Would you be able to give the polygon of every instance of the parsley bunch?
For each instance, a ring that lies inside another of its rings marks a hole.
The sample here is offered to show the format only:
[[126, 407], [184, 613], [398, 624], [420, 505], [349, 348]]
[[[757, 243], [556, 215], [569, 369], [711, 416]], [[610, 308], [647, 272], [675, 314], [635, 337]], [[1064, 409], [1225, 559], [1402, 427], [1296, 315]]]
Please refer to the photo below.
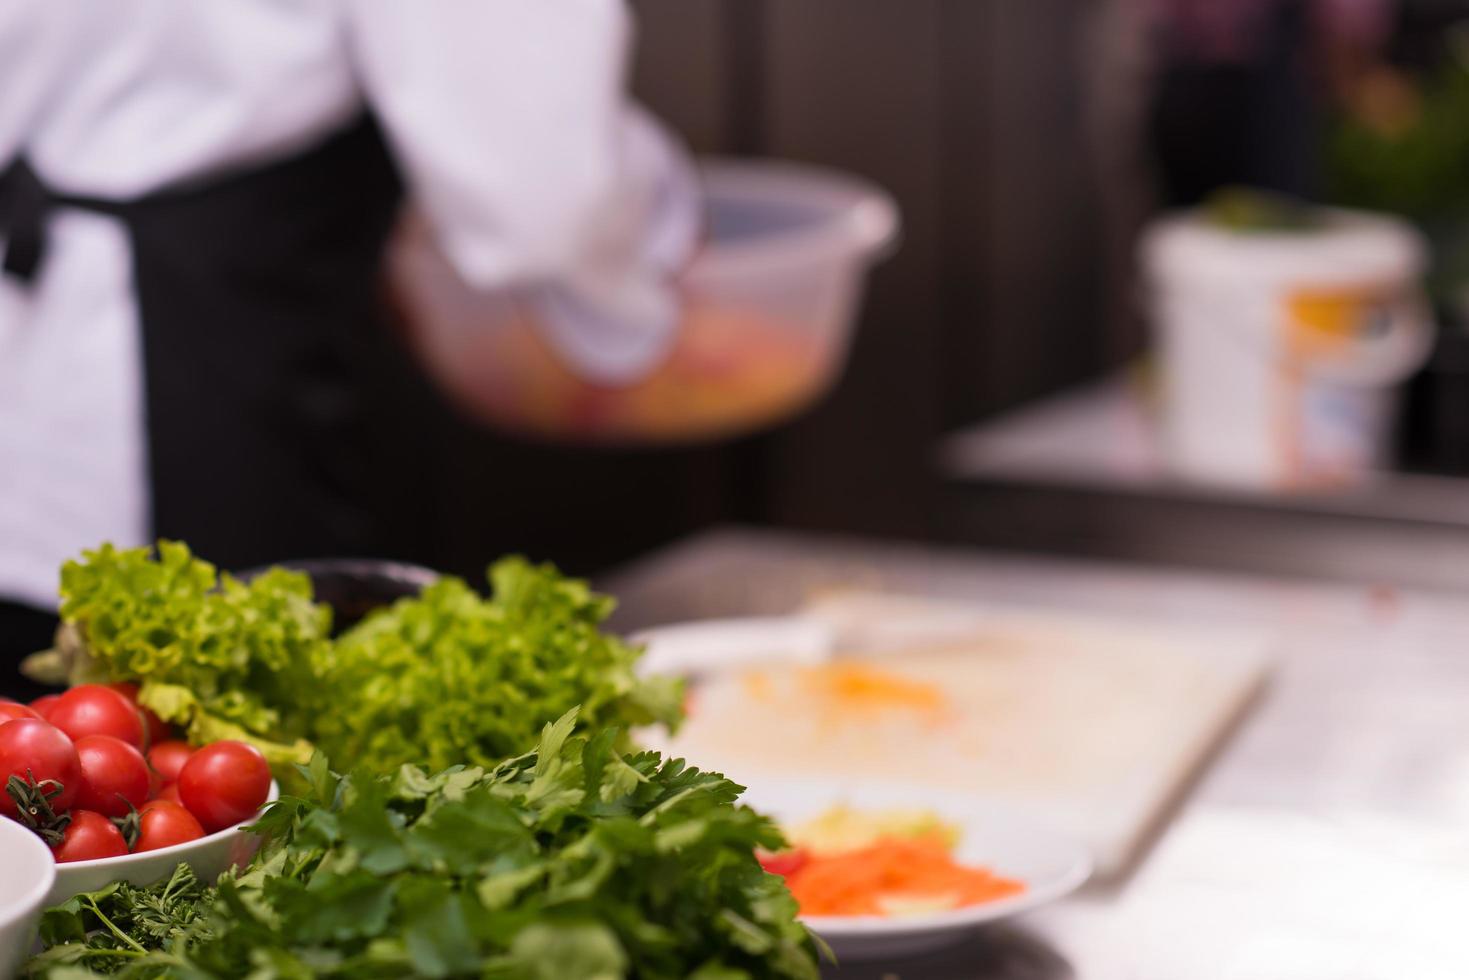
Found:
[[318, 755], [303, 772], [311, 793], [274, 803], [258, 826], [268, 839], [248, 872], [195, 895], [193, 915], [166, 904], [158, 917], [148, 910], [169, 885], [140, 890], [118, 885], [48, 912], [42, 923], [48, 949], [29, 963], [30, 976], [61, 980], [109, 974], [127, 978], [494, 977], [552, 980], [783, 978], [817, 980], [815, 948], [781, 879], [762, 871], [752, 851], [782, 846], [779, 832], [767, 819], [735, 803], [741, 789], [727, 780], [648, 753], [622, 756], [612, 731], [580, 737], [574, 710], [545, 729], [537, 750], [486, 769], [454, 767], [433, 775], [407, 765], [391, 777], [338, 777]]

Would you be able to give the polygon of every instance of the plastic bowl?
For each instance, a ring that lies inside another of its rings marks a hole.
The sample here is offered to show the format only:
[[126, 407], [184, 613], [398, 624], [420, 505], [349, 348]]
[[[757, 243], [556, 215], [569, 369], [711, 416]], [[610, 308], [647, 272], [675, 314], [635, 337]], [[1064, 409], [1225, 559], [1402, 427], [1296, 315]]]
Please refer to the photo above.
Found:
[[[495, 426], [562, 442], [671, 443], [741, 434], [787, 419], [823, 395], [843, 369], [869, 268], [897, 242], [900, 215], [892, 197], [872, 184], [841, 172], [779, 161], [714, 159], [700, 165], [709, 234], [680, 281], [684, 304], [680, 335], [664, 369], [625, 385], [589, 383], [575, 376], [502, 295], [478, 293], [464, 284], [435, 247], [422, 219], [408, 221], [393, 251], [393, 286], [408, 320], [411, 340], [428, 372], [467, 414]], [[520, 374], [496, 368], [506, 364], [538, 366]]]
[[[242, 865], [250, 860], [259, 845], [259, 838], [242, 828], [255, 821], [253, 817], [236, 825], [187, 843], [123, 856], [55, 865], [55, 879], [46, 896], [46, 906], [62, 903], [77, 894], [97, 890], [114, 881], [124, 881], [137, 885], [146, 885], [168, 877], [180, 863], [188, 864], [201, 881], [211, 882], [231, 866]], [[266, 803], [277, 800], [280, 791], [273, 780]], [[49, 861], [51, 857], [48, 849], [41, 845]]]
[[52, 888], [56, 875], [56, 866], [49, 849], [35, 834], [15, 821], [0, 816], [0, 897], [0, 978], [13, 976], [22, 961], [31, 954], [38, 918]]
[[833, 376], [842, 363], [855, 324], [868, 268], [891, 250], [898, 237], [899, 213], [892, 198], [873, 184], [840, 172], [810, 166], [767, 160], [710, 160], [700, 167], [707, 207], [709, 242], [686, 273], [684, 285], [691, 309], [710, 308], [760, 324], [771, 324], [804, 342], [820, 356], [815, 358], [821, 377]]
[[805, 409], [827, 392], [844, 369], [870, 266], [890, 251], [898, 236], [899, 213], [891, 197], [872, 184], [837, 171], [770, 160], [714, 160], [701, 166], [708, 221], [708, 241], [681, 280], [685, 306], [682, 336], [698, 361], [718, 367], [688, 383], [641, 384], [631, 400], [629, 427], [647, 439], [671, 441], [742, 434], [779, 422]]

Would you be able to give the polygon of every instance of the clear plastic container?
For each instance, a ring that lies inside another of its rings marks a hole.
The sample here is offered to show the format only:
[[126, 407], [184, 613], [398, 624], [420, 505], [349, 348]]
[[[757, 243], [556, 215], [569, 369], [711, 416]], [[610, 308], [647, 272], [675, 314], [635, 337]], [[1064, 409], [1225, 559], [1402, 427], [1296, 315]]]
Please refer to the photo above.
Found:
[[873, 185], [834, 171], [776, 161], [712, 161], [700, 168], [707, 201], [709, 243], [690, 268], [685, 283], [692, 301], [754, 312], [810, 334], [824, 349], [844, 351], [854, 323], [868, 268], [896, 244], [899, 220], [893, 199]]
[[722, 397], [730, 415], [709, 420], [711, 425], [746, 428], [778, 420], [806, 407], [830, 387], [844, 366], [870, 267], [895, 247], [899, 226], [898, 209], [889, 195], [869, 183], [838, 172], [782, 161], [709, 161], [700, 169], [707, 199], [709, 240], [685, 276], [686, 332], [703, 336], [706, 344], [724, 343], [748, 353], [751, 345], [769, 344], [770, 354], [761, 368], [744, 375], [726, 391], [716, 386], [698, 400], [718, 409]]
[[[425, 366], [462, 409], [491, 425], [558, 441], [609, 443], [682, 442], [745, 433], [789, 418], [821, 396], [841, 373], [870, 266], [896, 243], [899, 211], [889, 195], [862, 180], [824, 169], [768, 160], [713, 160], [700, 167], [708, 214], [708, 237], [681, 280], [685, 305], [679, 341], [669, 360], [676, 367], [624, 386], [592, 384], [545, 362], [553, 357], [532, 331], [505, 326], [515, 313], [504, 297], [475, 293], [463, 284], [433, 246], [422, 223], [410, 221], [394, 264], [399, 293]], [[532, 365], [533, 370], [495, 378], [495, 362]]]

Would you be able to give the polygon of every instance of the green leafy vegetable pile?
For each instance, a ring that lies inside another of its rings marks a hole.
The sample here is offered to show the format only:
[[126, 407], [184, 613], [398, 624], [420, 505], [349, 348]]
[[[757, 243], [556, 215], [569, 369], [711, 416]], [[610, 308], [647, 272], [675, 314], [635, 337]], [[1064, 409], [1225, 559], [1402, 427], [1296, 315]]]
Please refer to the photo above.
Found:
[[752, 850], [780, 847], [780, 833], [766, 818], [735, 804], [740, 788], [723, 778], [645, 753], [626, 757], [616, 751], [614, 730], [580, 737], [574, 711], [545, 729], [537, 750], [486, 769], [453, 767], [435, 775], [405, 765], [393, 777], [336, 777], [319, 754], [303, 772], [312, 787], [308, 798], [283, 798], [261, 818], [265, 843], [250, 871], [205, 890], [186, 875], [146, 889], [115, 885], [47, 912], [41, 928], [49, 948], [28, 965], [32, 976], [64, 980], [107, 974], [130, 978], [475, 976], [554, 980], [627, 978], [817, 978], [814, 942], [795, 918], [796, 906], [780, 879], [762, 871]]
[[352, 695], [319, 714], [313, 738], [329, 757], [385, 771], [407, 761], [438, 769], [457, 763], [490, 765], [519, 751], [541, 726], [579, 705], [581, 723], [586, 730], [674, 722], [681, 716], [682, 684], [674, 678], [638, 678], [634, 670], [640, 651], [599, 629], [613, 607], [611, 599], [593, 594], [583, 582], [563, 578], [552, 568], [509, 558], [491, 567], [492, 600], [484, 600], [460, 580], [448, 578], [429, 586], [420, 597], [404, 600], [371, 616], [339, 639], [329, 677], [331, 688]]
[[376, 612], [333, 641], [330, 609], [314, 602], [309, 577], [277, 568], [244, 584], [196, 557], [182, 544], [164, 542], [156, 549], [119, 550], [105, 545], [62, 568], [61, 611], [65, 625], [56, 651], [43, 657], [40, 666], [73, 682], [128, 681], [140, 682], [139, 700], [168, 721], [181, 725], [196, 744], [227, 737], [253, 742], [277, 765], [305, 762], [318, 744], [344, 768], [388, 772], [407, 762], [437, 769], [460, 763], [489, 765], [519, 750], [543, 725], [579, 705], [583, 730], [677, 722], [681, 718], [682, 686], [671, 678], [641, 678], [634, 672], [639, 651], [600, 629], [613, 603], [548, 566], [507, 558], [491, 567], [492, 598], [483, 599], [462, 580], [444, 577], [417, 596]]
[[312, 750], [305, 740], [329, 646], [331, 610], [314, 602], [310, 580], [303, 574], [274, 569], [245, 584], [193, 556], [183, 543], [161, 542], [157, 549], [120, 550], [106, 544], [61, 568], [61, 615], [64, 622], [53, 664], [72, 684], [115, 681], [141, 681], [139, 700], [167, 721], [180, 725], [196, 745], [227, 737], [252, 741], [274, 762], [305, 762]]

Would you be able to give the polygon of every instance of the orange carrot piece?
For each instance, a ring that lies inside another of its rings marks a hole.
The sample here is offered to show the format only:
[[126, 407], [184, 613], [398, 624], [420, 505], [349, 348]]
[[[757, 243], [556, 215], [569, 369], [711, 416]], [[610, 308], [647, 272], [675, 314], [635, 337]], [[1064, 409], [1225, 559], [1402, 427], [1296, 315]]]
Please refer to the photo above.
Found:
[[834, 855], [814, 856], [785, 879], [805, 915], [884, 915], [884, 901], [936, 902], [953, 909], [1002, 899], [1025, 891], [1023, 882], [993, 874], [989, 869], [965, 867], [954, 861], [941, 837], [912, 838], [884, 838], [866, 847]]

